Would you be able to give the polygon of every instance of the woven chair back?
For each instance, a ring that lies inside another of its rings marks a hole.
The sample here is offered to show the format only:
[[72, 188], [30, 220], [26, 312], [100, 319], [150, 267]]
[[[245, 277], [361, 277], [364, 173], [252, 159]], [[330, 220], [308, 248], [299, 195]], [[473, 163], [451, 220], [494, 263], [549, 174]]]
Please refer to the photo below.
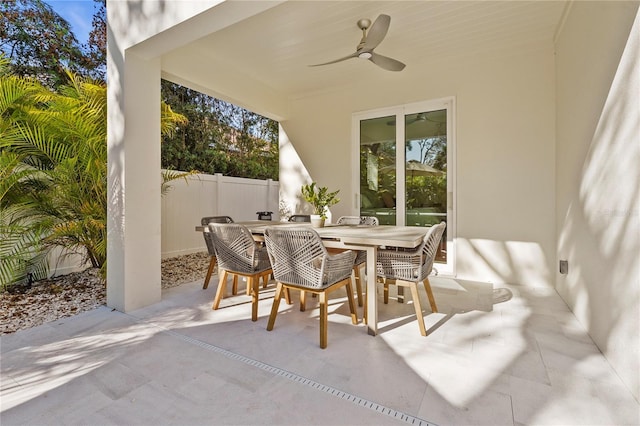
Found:
[[445, 221], [438, 224], [431, 226], [428, 233], [426, 234], [424, 242], [423, 250], [425, 261], [422, 270], [422, 276], [427, 277], [433, 269], [433, 265], [437, 252], [439, 246], [443, 236], [446, 226]]
[[440, 224], [429, 227], [421, 244], [418, 248], [409, 250], [403, 249], [387, 249], [378, 251], [377, 275], [391, 279], [399, 279], [407, 281], [422, 281], [429, 276], [432, 271], [435, 257], [446, 226], [446, 222], [441, 222]]
[[249, 274], [268, 269], [271, 269], [266, 250], [260, 250], [253, 239], [252, 235], [246, 227], [240, 224], [230, 223], [209, 223], [209, 231], [212, 235], [214, 245], [217, 259], [220, 268], [232, 272]]
[[[335, 222], [339, 225], [359, 225], [378, 226], [379, 224], [378, 218], [374, 216], [342, 216]], [[356, 257], [355, 264], [360, 265], [366, 262], [366, 251], [359, 250]]]
[[355, 255], [352, 251], [345, 255], [335, 256], [330, 256], [323, 244], [321, 239], [316, 231], [310, 228], [276, 227], [268, 227], [265, 231], [265, 240], [275, 279], [280, 282], [317, 289], [327, 287], [350, 276]]
[[229, 216], [210, 216], [206, 217], [201, 218], [201, 225], [204, 226], [208, 225], [210, 223], [234, 223], [234, 220]]
[[379, 225], [379, 221], [377, 217], [373, 216], [343, 216], [338, 219], [336, 223], [340, 225], [362, 225], [375, 226]]
[[311, 222], [311, 216], [309, 215], [293, 214], [295, 215], [290, 216], [289, 219], [290, 222]]
[[[228, 216], [210, 216], [201, 218], [201, 225], [206, 226], [210, 223], [232, 223], [234, 222], [232, 218]], [[203, 232], [203, 236], [206, 244], [209, 256], [216, 256], [214, 247], [213, 238], [210, 232]]]

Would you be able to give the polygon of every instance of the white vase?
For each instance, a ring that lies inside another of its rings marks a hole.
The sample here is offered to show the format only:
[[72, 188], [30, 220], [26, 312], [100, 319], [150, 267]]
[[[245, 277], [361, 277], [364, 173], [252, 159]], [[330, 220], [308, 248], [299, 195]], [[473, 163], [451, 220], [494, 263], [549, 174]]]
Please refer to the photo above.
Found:
[[311, 216], [310, 214], [311, 223], [312, 227], [317, 228], [325, 227], [324, 226], [325, 219], [321, 217], [322, 216], [316, 214], [312, 214]]

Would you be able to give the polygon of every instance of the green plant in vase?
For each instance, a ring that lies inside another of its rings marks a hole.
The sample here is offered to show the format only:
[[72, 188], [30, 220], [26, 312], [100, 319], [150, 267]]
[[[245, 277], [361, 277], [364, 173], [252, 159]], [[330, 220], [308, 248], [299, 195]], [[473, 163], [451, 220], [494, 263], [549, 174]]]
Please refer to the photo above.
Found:
[[[312, 182], [311, 184], [303, 185], [301, 191], [303, 198], [313, 206], [315, 215], [319, 216], [320, 222], [318, 226], [323, 226], [324, 222], [327, 218], [327, 209], [332, 206], [338, 203], [340, 200], [337, 196], [339, 190], [330, 192], [327, 187], [321, 187], [317, 186], [316, 182]], [[312, 218], [312, 224], [313, 222], [313, 216]]]

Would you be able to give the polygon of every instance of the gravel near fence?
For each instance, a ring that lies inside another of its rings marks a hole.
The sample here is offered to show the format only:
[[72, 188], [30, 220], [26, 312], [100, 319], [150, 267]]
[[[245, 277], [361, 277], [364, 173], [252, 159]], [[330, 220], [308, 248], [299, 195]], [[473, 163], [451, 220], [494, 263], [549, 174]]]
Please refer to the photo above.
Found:
[[[6, 334], [33, 327], [62, 318], [72, 316], [98, 307], [106, 304], [106, 284], [96, 268], [90, 268], [83, 271], [60, 276], [34, 282], [30, 287], [16, 287], [4, 292], [0, 293], [0, 334]], [[162, 288], [164, 289], [199, 280], [205, 278], [210, 258], [206, 252], [201, 252], [162, 260], [161, 268]]]

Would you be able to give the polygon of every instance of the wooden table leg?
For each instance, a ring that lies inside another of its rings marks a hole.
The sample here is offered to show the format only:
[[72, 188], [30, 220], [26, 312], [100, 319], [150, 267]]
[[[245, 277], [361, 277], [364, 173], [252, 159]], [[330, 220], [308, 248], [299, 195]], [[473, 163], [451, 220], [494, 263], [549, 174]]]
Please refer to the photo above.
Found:
[[377, 333], [377, 303], [376, 280], [376, 274], [377, 248], [374, 246], [368, 246], [366, 249], [367, 258], [366, 267], [366, 315], [367, 331], [369, 335], [375, 336]]

